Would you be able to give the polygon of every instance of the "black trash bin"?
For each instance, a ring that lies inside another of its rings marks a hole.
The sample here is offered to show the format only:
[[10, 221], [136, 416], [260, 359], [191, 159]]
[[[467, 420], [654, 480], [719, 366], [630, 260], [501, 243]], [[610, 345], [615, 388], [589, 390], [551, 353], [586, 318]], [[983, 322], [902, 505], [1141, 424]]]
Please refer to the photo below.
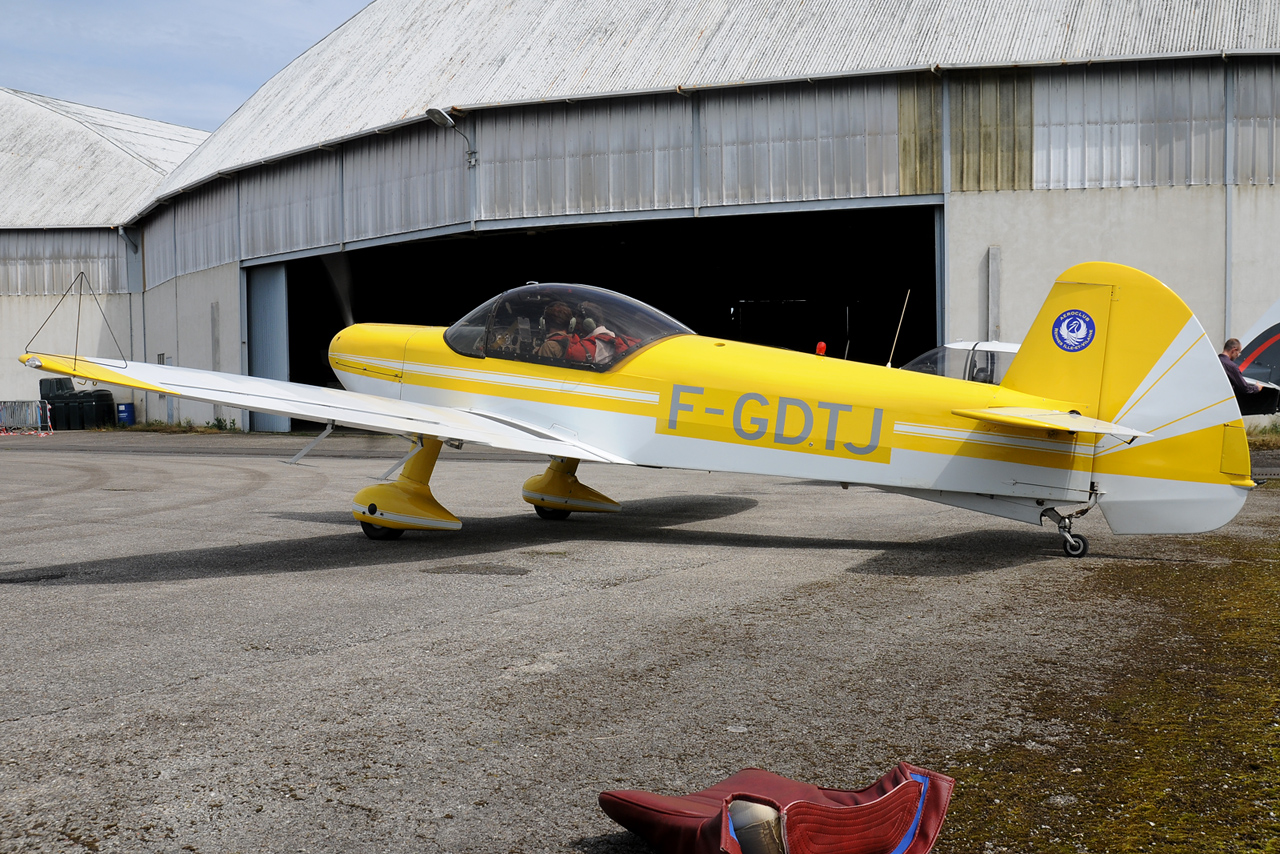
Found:
[[54, 378], [45, 378], [39, 380], [40, 388], [40, 400], [51, 401], [60, 395], [68, 394], [74, 392], [73, 380], [68, 377], [58, 377]]
[[68, 396], [67, 407], [67, 430], [81, 430], [84, 428], [83, 417], [83, 392], [76, 392]]
[[78, 409], [78, 405], [75, 399], [74, 393], [58, 393], [50, 400], [53, 412], [53, 425], [55, 431], [63, 431], [71, 429], [71, 410], [74, 408]]
[[82, 429], [95, 429], [97, 426], [97, 402], [91, 391], [86, 390], [78, 393], [81, 415], [81, 425]]
[[98, 389], [90, 392], [94, 407], [94, 417], [91, 424], [86, 417], [86, 429], [93, 429], [114, 426], [116, 422], [116, 406], [112, 393], [105, 389]]
[[110, 391], [103, 389], [81, 391], [76, 395], [80, 404], [83, 429], [90, 430], [113, 425], [115, 421], [115, 405], [113, 397]]

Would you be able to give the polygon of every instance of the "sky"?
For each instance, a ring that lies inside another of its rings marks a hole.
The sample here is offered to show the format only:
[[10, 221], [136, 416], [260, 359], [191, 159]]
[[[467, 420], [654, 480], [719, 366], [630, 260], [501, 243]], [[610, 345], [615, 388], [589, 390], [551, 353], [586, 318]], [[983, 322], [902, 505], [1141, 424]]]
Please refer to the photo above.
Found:
[[209, 131], [214, 130], [267, 80], [365, 6], [370, 0], [163, 0], [0, 0], [0, 86]]

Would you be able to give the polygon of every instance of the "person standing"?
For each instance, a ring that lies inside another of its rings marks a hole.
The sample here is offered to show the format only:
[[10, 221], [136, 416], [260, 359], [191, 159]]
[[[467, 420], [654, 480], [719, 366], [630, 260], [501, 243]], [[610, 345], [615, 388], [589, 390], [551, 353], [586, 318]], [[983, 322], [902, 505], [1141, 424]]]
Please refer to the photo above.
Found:
[[1223, 351], [1218, 355], [1236, 396], [1260, 392], [1261, 387], [1244, 377], [1235, 360], [1239, 358], [1242, 349], [1239, 339], [1231, 338], [1225, 342]]

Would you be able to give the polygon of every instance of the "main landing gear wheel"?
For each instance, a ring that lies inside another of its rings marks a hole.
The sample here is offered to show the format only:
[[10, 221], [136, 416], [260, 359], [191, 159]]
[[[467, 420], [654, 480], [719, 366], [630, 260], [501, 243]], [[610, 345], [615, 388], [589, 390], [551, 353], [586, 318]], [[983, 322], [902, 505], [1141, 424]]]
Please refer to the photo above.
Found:
[[547, 520], [558, 521], [568, 519], [572, 511], [565, 509], [560, 509], [550, 508], [540, 505], [534, 505], [535, 511], [540, 518]]
[[1088, 552], [1088, 542], [1085, 537], [1071, 534], [1072, 522], [1076, 519], [1081, 518], [1095, 505], [1092, 498], [1090, 504], [1082, 509], [1065, 515], [1061, 514], [1054, 508], [1049, 508], [1042, 512], [1041, 519], [1047, 518], [1056, 523], [1060, 534], [1063, 538], [1063, 551], [1069, 557], [1084, 557]]
[[388, 541], [397, 539], [404, 534], [404, 529], [385, 527], [361, 520], [360, 524], [363, 531], [368, 538], [377, 541]]
[[1063, 550], [1068, 557], [1082, 557], [1086, 555], [1089, 547], [1087, 539], [1084, 536], [1072, 534], [1072, 540], [1064, 539], [1063, 546]]

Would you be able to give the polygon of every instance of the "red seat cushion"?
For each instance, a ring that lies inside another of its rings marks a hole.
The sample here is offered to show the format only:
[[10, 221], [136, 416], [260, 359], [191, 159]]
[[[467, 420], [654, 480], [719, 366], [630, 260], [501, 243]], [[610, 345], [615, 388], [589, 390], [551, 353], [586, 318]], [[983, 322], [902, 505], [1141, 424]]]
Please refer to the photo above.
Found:
[[707, 789], [678, 798], [635, 790], [601, 792], [599, 799], [602, 810], [617, 822], [646, 840], [658, 850], [675, 854], [741, 854], [728, 817], [729, 802], [741, 798], [771, 805], [782, 814], [787, 854], [923, 854], [932, 848], [943, 821], [955, 782], [951, 778], [901, 762], [893, 770], [868, 787], [858, 790], [828, 789], [782, 777], [759, 769], [746, 769]]

